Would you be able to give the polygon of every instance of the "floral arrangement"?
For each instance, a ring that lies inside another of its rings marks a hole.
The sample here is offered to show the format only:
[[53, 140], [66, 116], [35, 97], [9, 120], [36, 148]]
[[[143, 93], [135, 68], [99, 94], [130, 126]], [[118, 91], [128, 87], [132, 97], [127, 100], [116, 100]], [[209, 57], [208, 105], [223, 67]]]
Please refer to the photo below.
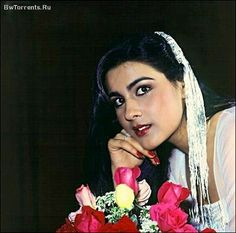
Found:
[[[183, 187], [177, 184], [167, 181], [162, 185], [157, 194], [157, 203], [150, 206], [146, 205], [151, 194], [151, 189], [145, 179], [137, 183], [137, 179], [141, 172], [139, 167], [132, 168], [120, 167], [114, 172], [114, 179], [116, 186], [115, 191], [107, 192], [105, 195], [96, 197], [92, 194], [88, 185], [79, 187], [76, 191], [75, 195], [80, 207], [76, 212], [71, 212], [63, 225], [56, 231], [57, 233], [68, 232], [153, 232], [199, 232], [192, 225], [187, 222], [188, 216], [180, 207], [180, 203], [188, 197], [190, 193], [189, 189]], [[200, 232], [215, 232], [213, 229], [207, 228]]]

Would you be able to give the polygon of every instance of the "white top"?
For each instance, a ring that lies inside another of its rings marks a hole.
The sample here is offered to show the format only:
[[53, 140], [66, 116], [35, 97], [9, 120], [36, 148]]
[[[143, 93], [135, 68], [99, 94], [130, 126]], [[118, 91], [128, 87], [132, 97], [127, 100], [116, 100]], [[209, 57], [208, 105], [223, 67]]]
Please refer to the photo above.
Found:
[[[214, 144], [214, 176], [217, 189], [219, 197], [219, 201], [208, 205], [204, 205], [204, 208], [211, 209], [211, 214], [209, 214], [209, 222], [206, 224], [209, 226], [202, 226], [202, 228], [209, 227], [213, 228], [218, 232], [235, 232], [235, 107], [233, 107], [223, 111], [219, 118], [216, 129]], [[178, 149], [174, 149], [171, 156], [170, 161], [170, 180], [183, 186], [189, 188], [187, 184], [185, 164], [185, 154]]]

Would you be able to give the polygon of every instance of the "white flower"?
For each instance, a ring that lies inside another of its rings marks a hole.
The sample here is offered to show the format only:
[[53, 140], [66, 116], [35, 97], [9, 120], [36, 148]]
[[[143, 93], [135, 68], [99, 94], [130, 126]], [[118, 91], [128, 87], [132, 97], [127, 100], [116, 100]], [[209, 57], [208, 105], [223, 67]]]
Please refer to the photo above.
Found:
[[139, 189], [137, 197], [137, 202], [140, 206], [144, 206], [148, 201], [149, 198], [151, 194], [151, 189], [149, 185], [144, 178], [143, 180], [139, 181], [138, 184]]

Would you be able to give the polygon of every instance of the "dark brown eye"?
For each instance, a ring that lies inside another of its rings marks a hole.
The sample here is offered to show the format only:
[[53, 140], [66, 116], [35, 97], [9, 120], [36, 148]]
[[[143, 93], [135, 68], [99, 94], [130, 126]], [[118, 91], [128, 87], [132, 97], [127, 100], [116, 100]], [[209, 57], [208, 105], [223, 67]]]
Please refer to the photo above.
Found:
[[151, 87], [147, 86], [142, 86], [138, 88], [137, 89], [136, 94], [137, 96], [141, 96], [147, 93], [151, 90]]
[[112, 101], [113, 103], [115, 108], [117, 108], [121, 106], [124, 102], [124, 99], [120, 97], [116, 98], [113, 98]]

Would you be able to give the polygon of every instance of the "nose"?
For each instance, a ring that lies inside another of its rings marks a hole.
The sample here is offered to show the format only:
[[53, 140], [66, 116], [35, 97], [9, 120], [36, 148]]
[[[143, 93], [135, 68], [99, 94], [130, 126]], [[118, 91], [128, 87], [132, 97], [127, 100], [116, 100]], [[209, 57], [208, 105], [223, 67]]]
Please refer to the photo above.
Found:
[[143, 116], [142, 115], [142, 114], [139, 104], [135, 101], [130, 99], [126, 101], [125, 115], [125, 119], [128, 121], [134, 120], [135, 118]]

